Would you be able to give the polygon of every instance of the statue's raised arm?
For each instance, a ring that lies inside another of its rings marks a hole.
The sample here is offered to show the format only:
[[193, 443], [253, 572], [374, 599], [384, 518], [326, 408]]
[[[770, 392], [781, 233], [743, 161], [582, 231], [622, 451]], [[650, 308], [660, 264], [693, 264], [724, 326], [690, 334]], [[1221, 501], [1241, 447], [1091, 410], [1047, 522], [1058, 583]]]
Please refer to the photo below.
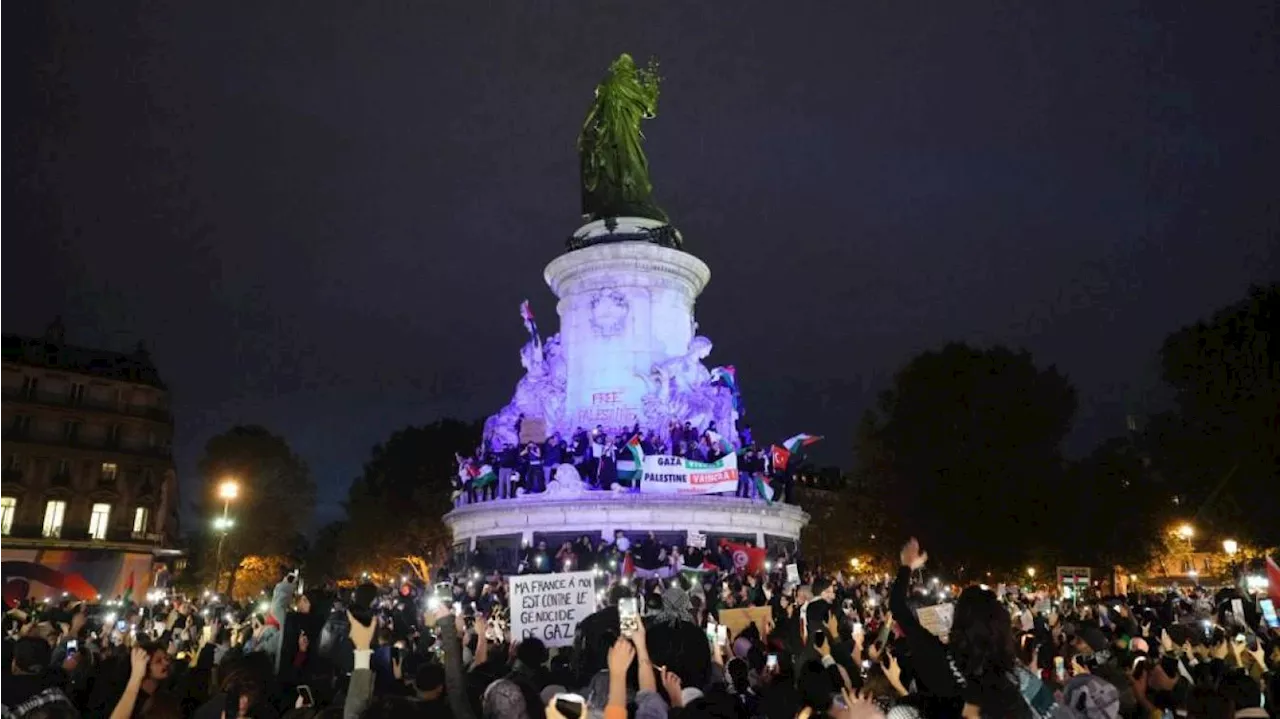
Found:
[[667, 214], [651, 200], [652, 190], [647, 160], [641, 145], [643, 137], [640, 127], [642, 120], [655, 118], [660, 81], [656, 62], [652, 61], [644, 68], [637, 68], [631, 56], [624, 53], [610, 65], [607, 75], [595, 89], [595, 97], [578, 140], [581, 173], [582, 211], [586, 221], [620, 217], [638, 217], [667, 222]]

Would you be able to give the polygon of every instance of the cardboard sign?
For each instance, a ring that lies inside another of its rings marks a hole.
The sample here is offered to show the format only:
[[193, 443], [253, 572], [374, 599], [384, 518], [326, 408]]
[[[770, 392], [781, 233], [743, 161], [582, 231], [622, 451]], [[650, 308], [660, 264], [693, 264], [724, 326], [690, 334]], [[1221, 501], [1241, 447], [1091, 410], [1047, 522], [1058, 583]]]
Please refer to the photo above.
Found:
[[744, 630], [754, 622], [762, 637], [766, 637], [771, 628], [772, 608], [768, 606], [758, 607], [723, 609], [719, 611], [720, 623], [728, 627], [728, 637], [731, 642]]
[[936, 605], [921, 607], [917, 610], [917, 616], [922, 626], [931, 633], [940, 638], [944, 639], [948, 637], [954, 618], [955, 605], [950, 602]]
[[521, 445], [533, 442], [541, 444], [547, 439], [547, 425], [545, 419], [526, 417], [521, 423], [519, 441]]
[[698, 548], [705, 548], [706, 546], [707, 538], [705, 534], [690, 529], [687, 536], [687, 543], [689, 547]]
[[552, 574], [524, 575], [510, 578], [510, 623], [513, 640], [518, 641], [527, 638], [538, 638], [548, 647], [572, 646], [577, 624], [594, 612], [596, 607], [595, 571], [581, 571]]

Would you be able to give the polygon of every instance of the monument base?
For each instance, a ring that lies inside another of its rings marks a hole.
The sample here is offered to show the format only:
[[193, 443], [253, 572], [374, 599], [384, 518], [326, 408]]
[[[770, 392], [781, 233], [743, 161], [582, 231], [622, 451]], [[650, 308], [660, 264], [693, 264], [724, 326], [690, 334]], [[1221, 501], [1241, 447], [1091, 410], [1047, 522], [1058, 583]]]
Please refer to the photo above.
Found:
[[795, 505], [767, 504], [760, 500], [718, 496], [665, 496], [637, 493], [600, 491], [571, 496], [556, 496], [550, 493], [459, 506], [443, 517], [453, 534], [454, 556], [482, 554], [490, 565], [501, 571], [513, 572], [521, 549], [544, 541], [552, 552], [563, 542], [587, 535], [597, 542], [602, 539], [612, 542], [616, 531], [621, 530], [635, 542], [651, 532], [664, 544], [687, 546], [690, 531], [705, 535], [709, 547], [721, 540], [748, 541], [771, 550], [797, 547], [801, 529], [809, 522], [809, 515]]

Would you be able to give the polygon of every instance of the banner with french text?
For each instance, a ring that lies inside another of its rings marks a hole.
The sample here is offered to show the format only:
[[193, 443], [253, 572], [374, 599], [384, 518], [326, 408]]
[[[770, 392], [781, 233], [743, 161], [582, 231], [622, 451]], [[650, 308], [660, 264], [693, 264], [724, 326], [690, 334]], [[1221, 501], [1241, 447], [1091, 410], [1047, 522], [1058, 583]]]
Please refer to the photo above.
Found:
[[[736, 491], [738, 478], [737, 454], [728, 454], [715, 462], [705, 463], [685, 458], [666, 455], [644, 455], [642, 461], [643, 472], [640, 480], [641, 493], [664, 494], [711, 494]], [[620, 475], [634, 468], [634, 461], [620, 459], [617, 464]]]
[[597, 604], [594, 570], [562, 573], [514, 576], [509, 579], [510, 595], [509, 599], [511, 632], [514, 642], [529, 638], [538, 638], [548, 647], [572, 646], [577, 625], [595, 611]]

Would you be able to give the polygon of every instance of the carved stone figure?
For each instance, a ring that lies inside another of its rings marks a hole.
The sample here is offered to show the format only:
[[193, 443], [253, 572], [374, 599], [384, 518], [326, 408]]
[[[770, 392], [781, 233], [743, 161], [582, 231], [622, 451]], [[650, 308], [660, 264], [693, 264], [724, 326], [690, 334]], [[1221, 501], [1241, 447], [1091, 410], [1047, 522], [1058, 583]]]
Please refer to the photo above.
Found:
[[517, 420], [522, 414], [527, 418], [545, 419], [549, 427], [558, 427], [563, 423], [567, 381], [567, 365], [562, 354], [559, 336], [555, 335], [544, 341], [530, 340], [520, 349], [521, 362], [526, 374], [518, 381], [512, 401], [485, 421], [484, 438], [494, 450], [514, 446], [518, 443]]
[[643, 68], [637, 68], [631, 56], [624, 53], [611, 64], [605, 77], [596, 88], [594, 99], [578, 139], [580, 162], [583, 217], [588, 221], [620, 217], [641, 217], [667, 222], [667, 215], [651, 200], [652, 190], [647, 160], [641, 145], [643, 137], [640, 127], [642, 120], [655, 118], [660, 82], [656, 61]]
[[641, 377], [647, 385], [643, 403], [647, 421], [652, 427], [664, 427], [670, 422], [690, 422], [694, 427], [704, 428], [714, 421], [721, 435], [731, 439], [736, 437], [735, 426], [737, 415], [734, 409], [732, 391], [725, 387], [713, 383], [711, 373], [702, 362], [709, 356], [713, 345], [705, 336], [697, 336], [691, 342], [685, 354], [655, 364], [647, 377]]

